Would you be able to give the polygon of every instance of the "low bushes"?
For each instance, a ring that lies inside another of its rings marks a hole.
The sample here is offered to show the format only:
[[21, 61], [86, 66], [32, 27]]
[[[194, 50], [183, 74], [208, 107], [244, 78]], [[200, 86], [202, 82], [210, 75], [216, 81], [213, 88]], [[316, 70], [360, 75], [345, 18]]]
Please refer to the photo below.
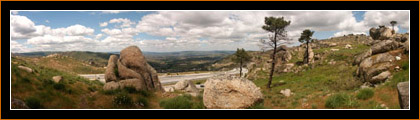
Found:
[[112, 101], [115, 106], [118, 107], [128, 107], [132, 105], [133, 103], [132, 99], [129, 95], [121, 93], [121, 94], [116, 95], [113, 99], [113, 101]]
[[145, 108], [149, 107], [149, 102], [146, 98], [142, 96], [138, 96], [137, 99], [136, 103], [141, 106], [145, 107]]
[[37, 109], [41, 108], [41, 103], [39, 99], [35, 97], [29, 97], [25, 99], [25, 103], [29, 108], [33, 109]]
[[374, 96], [374, 91], [372, 89], [366, 88], [365, 89], [361, 89], [356, 96], [358, 100], [359, 99], [365, 100], [370, 98]]
[[334, 95], [333, 95], [327, 98], [325, 105], [326, 108], [349, 108], [356, 107], [358, 106], [358, 102], [354, 99], [352, 99], [352, 96], [345, 93], [339, 93]]
[[160, 102], [160, 106], [166, 109], [203, 109], [205, 108], [202, 100], [202, 97], [199, 96], [195, 98], [194, 99], [191, 95], [187, 94], [183, 94], [185, 95], [178, 96], [176, 97], [163, 100]]

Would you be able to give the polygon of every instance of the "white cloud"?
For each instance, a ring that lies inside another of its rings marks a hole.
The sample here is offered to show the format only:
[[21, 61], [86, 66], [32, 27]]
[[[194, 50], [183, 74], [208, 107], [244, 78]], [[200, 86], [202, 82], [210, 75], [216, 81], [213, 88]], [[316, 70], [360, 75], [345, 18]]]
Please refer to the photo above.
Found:
[[46, 23], [50, 23], [50, 21], [49, 20], [45, 20]]
[[34, 35], [31, 34], [33, 33], [37, 30], [35, 27], [35, 26], [34, 22], [27, 18], [28, 17], [17, 15], [11, 15], [11, 22], [10, 20], [11, 28], [11, 34], [12, 40], [21, 39], [25, 39], [30, 37]]
[[101, 23], [100, 24], [99, 23], [100, 27], [105, 27], [109, 24], [106, 22]]
[[18, 11], [12, 11], [10, 12], [14, 15], [17, 15], [18, 13]]
[[103, 34], [97, 34], [95, 37], [96, 41], [97, 40], [103, 37]]
[[[284, 16], [285, 20], [290, 20], [291, 24], [286, 28], [289, 37], [293, 39], [295, 43], [304, 29], [310, 29], [316, 32], [323, 32], [338, 31], [332, 36], [340, 36], [350, 34], [367, 34], [369, 28], [384, 24], [389, 27], [389, 21], [394, 20], [398, 22], [396, 30], [405, 29], [409, 31], [408, 12], [388, 11], [369, 11], [365, 13], [364, 20], [360, 21], [356, 20], [351, 11], [159, 11], [144, 16], [138, 21], [134, 21], [127, 18], [114, 18], [98, 24], [101, 28], [109, 25], [112, 27], [100, 29], [100, 33], [94, 35], [94, 29], [77, 24], [68, 27], [52, 29], [48, 26], [36, 25], [25, 16], [14, 15], [15, 22], [12, 25], [12, 39], [29, 39], [28, 44], [35, 45], [37, 50], [56, 49], [60, 49], [59, 44], [68, 44], [61, 48], [65, 51], [68, 47], [76, 45], [87, 46], [88, 44], [96, 48], [86, 50], [111, 51], [117, 51], [129, 45], [138, 45], [147, 51], [169, 51], [192, 50], [234, 50], [238, 47], [244, 48], [248, 50], [259, 50], [258, 45], [259, 39], [267, 39], [268, 33], [261, 28], [264, 24], [264, 17], [271, 16], [280, 17]], [[166, 39], [146, 39], [141, 36], [137, 38], [140, 33], [164, 38]], [[128, 11], [105, 11], [102, 13], [110, 13], [114, 14]]]
[[119, 11], [111, 10], [109, 11], [102, 11], [102, 13], [107, 14], [116, 14], [124, 12], [129, 12], [127, 11]]
[[71, 36], [79, 36], [92, 35], [94, 33], [94, 29], [87, 27], [86, 27], [82, 25], [76, 24], [77, 25], [68, 26], [70, 27], [62, 28], [52, 29], [50, 34], [55, 35], [65, 36], [63, 35]]
[[11, 51], [12, 53], [16, 53], [25, 52], [27, 51], [27, 48], [21, 44], [16, 41], [10, 41]]
[[133, 22], [130, 20], [126, 18], [115, 18], [117, 19], [112, 19], [108, 22], [111, 24], [115, 23], [116, 24], [122, 24], [118, 27], [124, 28], [125, 27], [132, 27], [130, 26], [135, 24], [137, 23]]
[[364, 21], [368, 27], [377, 27], [378, 25], [382, 25], [391, 26], [390, 21], [397, 21], [397, 26], [398, 26], [404, 29], [409, 29], [409, 12], [407, 11], [367, 11], [364, 16]]

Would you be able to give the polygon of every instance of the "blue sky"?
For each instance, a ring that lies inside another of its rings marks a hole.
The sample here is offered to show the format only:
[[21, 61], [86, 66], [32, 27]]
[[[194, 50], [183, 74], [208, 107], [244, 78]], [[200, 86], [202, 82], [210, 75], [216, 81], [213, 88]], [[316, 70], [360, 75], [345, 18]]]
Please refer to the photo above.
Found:
[[[278, 11], [274, 12], [268, 11], [225, 11], [221, 12], [209, 11], [125, 11], [18, 11], [11, 14], [13, 21], [11, 24], [14, 29], [12, 31], [12, 52], [51, 51], [57, 50], [64, 51], [78, 50], [107, 52], [105, 51], [117, 51], [122, 48], [129, 45], [136, 45], [147, 51], [166, 52], [172, 51], [195, 50], [234, 50], [238, 47], [253, 50], [258, 50], [258, 41], [267, 37], [267, 33], [260, 28], [263, 24], [263, 20], [265, 16], [283, 16], [293, 22], [288, 29], [290, 37], [295, 40], [295, 45], [298, 44], [296, 40], [302, 30], [306, 28], [310, 28], [315, 31], [314, 38], [321, 39], [325, 39], [336, 36], [340, 36], [351, 33], [356, 34], [368, 34], [367, 30], [380, 24], [389, 26], [389, 20], [397, 20], [398, 23], [396, 27], [400, 33], [404, 33], [408, 31], [408, 11], [294, 11]], [[107, 23], [107, 26], [100, 26], [101, 23]], [[67, 44], [63, 48], [62, 44]], [[91, 47], [95, 45], [99, 47]]]

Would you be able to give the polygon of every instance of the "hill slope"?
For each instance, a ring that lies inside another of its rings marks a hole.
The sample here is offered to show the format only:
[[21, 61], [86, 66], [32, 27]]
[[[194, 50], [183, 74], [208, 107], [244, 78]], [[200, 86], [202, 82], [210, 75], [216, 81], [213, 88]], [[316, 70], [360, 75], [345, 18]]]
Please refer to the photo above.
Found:
[[[269, 62], [269, 51], [260, 56], [254, 56], [253, 62], [248, 66], [249, 72], [248, 78], [254, 81], [256, 85], [262, 88], [265, 97], [264, 106], [267, 108], [301, 108], [305, 109], [310, 108], [331, 108], [331, 104], [339, 103], [346, 104], [333, 108], [348, 108], [371, 109], [382, 109], [386, 108], [395, 109], [399, 109], [398, 95], [396, 85], [398, 82], [407, 81], [409, 72], [408, 65], [408, 54], [402, 54], [401, 60], [393, 62], [398, 66], [402, 66], [403, 69], [396, 71], [392, 70], [393, 77], [388, 80], [384, 83], [379, 84], [370, 90], [375, 94], [367, 99], [357, 99], [360, 93], [362, 84], [363, 84], [355, 74], [358, 66], [353, 66], [352, 63], [355, 57], [370, 48], [368, 45], [364, 44], [367, 39], [356, 39], [356, 36], [346, 36], [325, 40], [321, 40], [318, 42], [327, 43], [335, 43], [338, 45], [315, 48], [313, 50], [317, 57], [314, 64], [308, 65], [299, 65], [303, 60], [304, 48], [295, 47], [290, 49], [293, 58], [285, 64], [292, 64], [294, 65], [289, 72], [276, 72], [273, 78], [272, 90], [266, 89], [270, 67]], [[286, 97], [279, 92], [286, 89], [290, 89], [294, 95]], [[352, 50], [344, 47], [348, 44], [352, 45]], [[337, 51], [330, 49], [339, 49]]]

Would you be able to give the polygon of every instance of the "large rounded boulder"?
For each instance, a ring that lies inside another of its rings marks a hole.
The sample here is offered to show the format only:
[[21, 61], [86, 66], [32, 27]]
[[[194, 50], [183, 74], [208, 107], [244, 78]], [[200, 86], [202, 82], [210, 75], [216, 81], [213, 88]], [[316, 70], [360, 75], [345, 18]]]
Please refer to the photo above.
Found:
[[104, 89], [116, 89], [125, 87], [130, 86], [134, 87], [138, 90], [152, 90], [163, 91], [163, 88], [158, 78], [156, 70], [151, 66], [147, 62], [140, 49], [136, 46], [131, 46], [124, 49], [120, 52], [120, 59], [115, 56], [111, 56], [108, 65], [105, 76], [107, 80]]
[[106, 82], [117, 81], [117, 77], [116, 72], [118, 68], [117, 67], [117, 63], [118, 57], [115, 55], [111, 55], [109, 59], [107, 67], [105, 73], [105, 78]]
[[358, 73], [359, 77], [362, 78], [363, 82], [367, 82], [374, 83], [383, 82], [389, 76], [388, 72], [386, 72], [392, 65], [393, 67], [392, 61], [395, 61], [395, 56], [392, 55], [388, 53], [382, 53], [380, 54], [374, 55], [365, 59], [360, 63]]
[[372, 39], [377, 40], [385, 40], [391, 38], [393, 34], [391, 29], [387, 27], [383, 26], [379, 26], [379, 28], [371, 28], [369, 31], [369, 33], [372, 38]]
[[380, 42], [376, 44], [375, 44], [371, 47], [372, 53], [373, 54], [383, 53], [386, 52], [399, 48], [399, 43], [393, 40], [385, 40]]
[[213, 109], [240, 109], [247, 108], [253, 105], [263, 99], [263, 96], [259, 87], [256, 86], [253, 82], [248, 80], [244, 78], [239, 78], [232, 76], [224, 76], [222, 77], [217, 77], [208, 79], [204, 85], [205, 86], [203, 96], [203, 101], [206, 108]]

